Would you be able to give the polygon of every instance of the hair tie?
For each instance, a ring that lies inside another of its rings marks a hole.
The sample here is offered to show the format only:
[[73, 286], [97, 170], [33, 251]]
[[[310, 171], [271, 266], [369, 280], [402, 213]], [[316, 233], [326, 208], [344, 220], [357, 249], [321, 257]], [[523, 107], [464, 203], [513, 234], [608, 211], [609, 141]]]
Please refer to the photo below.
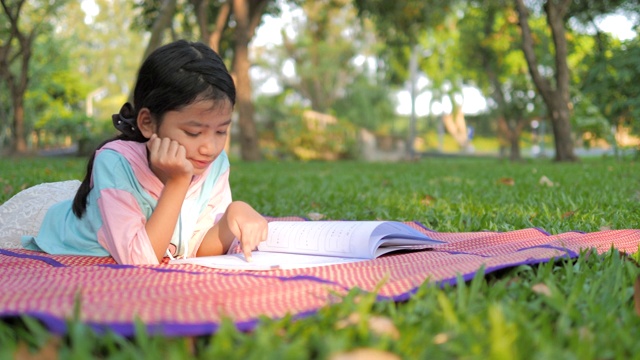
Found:
[[134, 115], [133, 106], [128, 102], [123, 105], [118, 114], [112, 115], [112, 122], [115, 128], [125, 135], [128, 138], [134, 140], [146, 140], [142, 134], [139, 130], [137, 126], [136, 119]]

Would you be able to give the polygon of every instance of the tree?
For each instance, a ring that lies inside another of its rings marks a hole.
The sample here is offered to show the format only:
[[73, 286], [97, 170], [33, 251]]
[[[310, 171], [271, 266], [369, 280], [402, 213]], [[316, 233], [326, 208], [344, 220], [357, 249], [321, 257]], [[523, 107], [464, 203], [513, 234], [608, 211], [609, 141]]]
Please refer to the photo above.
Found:
[[[637, 95], [640, 91], [637, 80], [640, 75], [640, 40], [639, 36], [623, 42], [598, 29], [597, 20], [608, 14], [614, 13], [625, 15], [631, 15], [640, 13], [640, 0], [609, 0], [605, 1], [583, 0], [572, 4], [569, 15], [583, 26], [589, 26], [596, 31], [593, 36], [596, 46], [588, 54], [582, 62], [583, 66], [577, 69], [579, 97], [580, 103], [587, 106], [576, 107], [576, 112], [580, 116], [582, 124], [578, 124], [587, 129], [592, 136], [606, 138], [617, 150], [617, 142], [611, 133], [611, 129], [627, 128], [635, 132], [640, 132], [640, 126], [638, 121], [633, 121], [640, 118], [640, 101]], [[640, 20], [636, 16], [636, 22]]]
[[6, 147], [6, 144], [11, 142], [10, 136], [12, 131], [10, 131], [11, 125], [9, 119], [13, 117], [12, 112], [11, 101], [9, 93], [10, 93], [5, 82], [0, 82], [0, 151]]
[[25, 153], [27, 149], [26, 136], [24, 126], [24, 97], [29, 84], [29, 66], [33, 52], [33, 45], [36, 38], [40, 33], [48, 30], [47, 22], [65, 2], [63, 1], [55, 1], [31, 2], [27, 4], [25, 0], [11, 2], [7, 0], [0, 0], [4, 16], [7, 20], [0, 30], [4, 39], [0, 48], [0, 77], [5, 81], [10, 93], [13, 113], [12, 128], [12, 150], [17, 153]]
[[73, 37], [39, 36], [35, 44], [29, 71], [32, 80], [25, 95], [25, 128], [28, 133], [37, 134], [35, 142], [31, 145], [33, 149], [46, 145], [61, 146], [67, 146], [74, 140], [85, 134], [87, 117], [84, 110], [85, 98], [91, 89], [91, 85], [86, 82], [82, 73], [78, 71], [78, 59], [73, 57], [73, 48], [78, 44]]
[[[487, 98], [493, 100], [489, 102], [497, 121], [498, 138], [505, 139], [509, 146], [510, 159], [514, 161], [521, 160], [520, 139], [523, 130], [533, 117], [539, 116], [541, 106], [528, 73], [528, 67], [517, 40], [520, 36], [517, 32], [517, 15], [513, 7], [501, 0], [496, 0], [489, 2], [475, 2], [468, 4], [464, 11], [464, 16], [460, 23], [460, 38], [461, 60], [465, 78], [473, 80]], [[503, 148], [501, 143], [501, 154]]]
[[171, 23], [175, 13], [177, 4], [175, 0], [163, 0], [160, 5], [157, 15], [151, 25], [150, 34], [150, 38], [143, 56], [143, 61], [156, 49], [162, 45], [165, 30], [171, 27]]
[[[285, 61], [292, 61], [296, 76], [292, 78], [281, 77], [281, 81], [285, 87], [293, 88], [302, 98], [308, 102], [313, 110], [322, 113], [326, 113], [332, 110], [336, 101], [344, 96], [345, 88], [352, 83], [359, 72], [353, 61], [358, 53], [356, 48], [361, 41], [360, 37], [363, 32], [353, 26], [356, 15], [350, 1], [323, 0], [305, 3], [302, 7], [305, 15], [304, 20], [297, 24], [296, 38], [289, 38], [285, 32], [282, 33], [283, 41], [282, 49], [284, 53], [278, 61], [276, 72], [281, 72]], [[346, 32], [350, 33], [352, 38], [348, 39], [344, 36]]]
[[257, 130], [255, 123], [251, 79], [249, 73], [251, 62], [249, 58], [249, 44], [255, 35], [256, 29], [260, 24], [264, 13], [275, 13], [279, 11], [273, 0], [228, 0], [220, 1], [198, 0], [191, 0], [190, 2], [194, 11], [200, 33], [201, 40], [206, 43], [223, 57], [231, 57], [231, 71], [236, 83], [237, 92], [236, 101], [236, 108], [238, 112], [238, 121], [240, 129], [240, 138], [241, 156], [243, 160], [254, 161], [262, 158], [259, 146]]
[[259, 23], [268, 2], [265, 0], [233, 0], [233, 15], [236, 25], [235, 29], [233, 63], [232, 69], [236, 78], [237, 96], [237, 105], [240, 130], [240, 139], [242, 159], [251, 161], [260, 160], [261, 156], [258, 141], [258, 136], [254, 118], [254, 106], [252, 100], [252, 89], [250, 76], [249, 43], [255, 33], [255, 29]]
[[356, 75], [352, 82], [345, 87], [343, 96], [336, 100], [332, 107], [337, 117], [346, 119], [351, 123], [358, 126], [380, 134], [389, 135], [396, 135], [391, 132], [393, 132], [395, 113], [395, 105], [391, 98], [386, 84], [383, 79], [372, 78], [365, 73], [361, 73]]
[[452, 106], [450, 112], [446, 113], [444, 109], [441, 118], [442, 124], [448, 133], [453, 137], [460, 149], [466, 152], [472, 152], [470, 140], [468, 134], [468, 129], [462, 107], [464, 100], [462, 89], [465, 84], [464, 50], [461, 44], [460, 12], [465, 8], [456, 4], [451, 4], [452, 6], [444, 16], [439, 24], [435, 24], [425, 32], [421, 45], [430, 56], [423, 60], [421, 68], [431, 81], [429, 88], [432, 94], [430, 108], [438, 101], [441, 105], [448, 103]]
[[[228, 0], [220, 2], [216, 1], [212, 5], [209, 0], [191, 0], [191, 3], [194, 9], [202, 41], [208, 44], [214, 51], [219, 52], [220, 50], [220, 44], [222, 40], [224, 31], [228, 28], [228, 23], [231, 13], [232, 5], [232, 1]], [[215, 22], [210, 19], [215, 17]]]
[[376, 46], [370, 21], [358, 22], [356, 12], [351, 0], [323, 0], [305, 3], [301, 7], [293, 9], [293, 13], [299, 14], [291, 24], [291, 34], [283, 29], [281, 33], [283, 45], [256, 47], [256, 64], [266, 76], [275, 77], [283, 91], [274, 96], [262, 95], [258, 97], [262, 143], [266, 147], [283, 149], [300, 159], [323, 158], [346, 158], [354, 155], [356, 131], [354, 125], [377, 132], [389, 131], [383, 126], [390, 124], [395, 116], [394, 105], [391, 99], [385, 79], [376, 70], [372, 55]]
[[[460, 62], [457, 56], [459, 32], [457, 28], [460, 6], [465, 2], [438, 0], [416, 0], [397, 2], [379, 0], [375, 1], [355, 0], [360, 16], [372, 19], [375, 23], [377, 36], [386, 44], [380, 55], [386, 65], [386, 69], [393, 84], [400, 85], [409, 80], [413, 104], [419, 90], [415, 88], [416, 68], [422, 70], [431, 81], [432, 105], [437, 101], [442, 102], [449, 100], [452, 106], [451, 113], [442, 117], [443, 124], [462, 149], [468, 149], [469, 144], [466, 123], [461, 108], [463, 79], [460, 75]], [[413, 150], [412, 144], [415, 133], [416, 112], [412, 111], [409, 128], [408, 147], [411, 157]], [[427, 52], [429, 56], [421, 56]]]
[[[374, 131], [388, 131], [395, 116], [395, 111], [386, 80], [373, 63], [376, 46], [372, 23], [368, 21], [358, 22], [353, 2], [349, 0], [324, 0], [304, 3], [299, 9], [305, 14], [291, 24], [295, 36], [289, 35], [286, 31], [282, 32], [283, 44], [269, 49], [257, 48], [257, 65], [271, 77], [276, 77], [287, 96], [278, 98], [305, 108], [310, 108], [319, 113], [335, 115], [339, 120], [347, 120], [353, 124]], [[288, 74], [284, 69], [291, 64], [295, 74]], [[265, 117], [267, 122], [274, 117]]]
[[[143, 35], [129, 31], [131, 19], [120, 15], [130, 9], [131, 0], [95, 0], [100, 10], [95, 16], [87, 16], [81, 7], [80, 2], [67, 2], [41, 25], [41, 30], [34, 40], [28, 69], [29, 81], [24, 96], [23, 127], [26, 140], [34, 139], [38, 142], [27, 143], [27, 147], [32, 151], [44, 141], [48, 144], [61, 145], [57, 141], [63, 137], [87, 146], [86, 150], [93, 150], [94, 146], [113, 133], [110, 116], [126, 101], [126, 95], [134, 79], [139, 60], [143, 50], [140, 46]], [[5, 119], [13, 116], [13, 107], [9, 99], [10, 92], [6, 83], [0, 80], [0, 138], [7, 137], [14, 133], [9, 131]], [[35, 15], [29, 9], [33, 2], [26, 2], [22, 20], [31, 23]], [[100, 89], [101, 97], [88, 99], [87, 95]], [[86, 116], [86, 107], [91, 102], [93, 117]], [[15, 73], [19, 68], [15, 63], [11, 70]], [[119, 21], [112, 20], [119, 17]]]
[[550, 29], [553, 43], [555, 66], [550, 71], [553, 76], [553, 80], [543, 75], [535, 50], [536, 42], [533, 37], [529, 22], [529, 10], [522, 0], [514, 0], [522, 34], [522, 49], [528, 64], [529, 71], [538, 91], [546, 104], [550, 121], [553, 129], [555, 148], [555, 161], [577, 161], [574, 151], [571, 123], [570, 74], [567, 60], [568, 50], [565, 26], [567, 20], [566, 16], [572, 1], [568, 0], [546, 0], [543, 5], [544, 12]]
[[610, 47], [608, 51], [594, 57], [588, 61], [589, 69], [586, 73], [582, 85], [581, 90], [600, 111], [614, 128], [625, 126], [636, 132], [640, 132], [640, 99], [638, 95], [640, 91], [640, 86], [637, 80], [640, 76], [640, 38], [636, 38], [619, 45]]
[[458, 2], [443, 0], [414, 0], [398, 1], [376, 0], [354, 0], [359, 17], [372, 20], [375, 25], [377, 38], [387, 45], [381, 48], [380, 56], [386, 64], [387, 74], [394, 84], [402, 84], [409, 78], [409, 60], [411, 52], [419, 43], [420, 39], [428, 29], [432, 29], [442, 24], [452, 8]]
[[640, 13], [640, 1], [636, 0], [581, 0], [572, 2], [568, 12], [567, 16], [574, 20], [579, 24], [583, 26], [590, 26], [595, 32], [594, 36], [597, 44], [596, 49], [596, 53], [602, 53], [610, 46], [611, 37], [606, 35], [598, 26], [597, 20], [604, 15], [613, 13], [632, 14], [636, 14]]

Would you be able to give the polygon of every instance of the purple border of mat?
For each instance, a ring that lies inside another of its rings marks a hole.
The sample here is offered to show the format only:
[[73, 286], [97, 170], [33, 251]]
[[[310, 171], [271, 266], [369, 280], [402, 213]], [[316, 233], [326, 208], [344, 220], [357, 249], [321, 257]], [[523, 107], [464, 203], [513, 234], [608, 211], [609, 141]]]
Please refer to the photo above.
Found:
[[[214, 334], [218, 329], [221, 323], [207, 322], [186, 324], [171, 322], [145, 324], [146, 331], [150, 334], [170, 337], [189, 336], [204, 336]], [[40, 321], [53, 333], [62, 335], [67, 333], [69, 320], [48, 313], [38, 312], [15, 313], [11, 312], [0, 312], [0, 318], [6, 318], [28, 316]], [[135, 336], [137, 326], [135, 322], [129, 323], [105, 323], [83, 322], [99, 335], [108, 332], [112, 332], [125, 337]], [[567, 252], [564, 256], [539, 259], [533, 259], [512, 263], [503, 264], [484, 269], [484, 274], [522, 265], [532, 265], [545, 263], [557, 258], [574, 258], [579, 255], [575, 252], [567, 249], [546, 245], [540, 245], [529, 248], [547, 247]], [[253, 274], [243, 274], [248, 276], [263, 277], [273, 277], [283, 281], [309, 280], [337, 285], [349, 291], [349, 289], [340, 284], [313, 276], [303, 275], [289, 277]], [[21, 254], [4, 249], [0, 249], [0, 254], [42, 261], [53, 267], [68, 267], [53, 259], [42, 256]], [[436, 281], [437, 286], [455, 285], [460, 278], [464, 281], [470, 281], [482, 268], [472, 272]], [[408, 301], [415, 292], [419, 289], [420, 285], [400, 294], [392, 296], [377, 296], [377, 301], [395, 301], [399, 302]], [[238, 331], [249, 332], [259, 325], [260, 319], [255, 318], [250, 320], [234, 323]], [[194, 275], [203, 274], [202, 272], [174, 269], [152, 268], [154, 270], [162, 272], [182, 272]], [[292, 315], [292, 319], [299, 319], [311, 316], [317, 313], [320, 308]], [[100, 264], [95, 266], [107, 267], [117, 269], [126, 269], [138, 266], [132, 265]], [[430, 232], [435, 232], [415, 220], [415, 224]], [[534, 228], [546, 236], [552, 236], [546, 231], [539, 228]], [[228, 276], [237, 275], [237, 273], [223, 273], [219, 275]], [[525, 248], [517, 251], [529, 249]]]

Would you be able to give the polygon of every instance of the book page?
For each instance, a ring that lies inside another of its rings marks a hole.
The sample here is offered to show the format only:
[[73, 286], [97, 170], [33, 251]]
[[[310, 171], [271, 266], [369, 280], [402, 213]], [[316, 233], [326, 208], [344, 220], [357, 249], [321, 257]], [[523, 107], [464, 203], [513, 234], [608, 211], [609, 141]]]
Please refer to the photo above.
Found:
[[386, 221], [278, 221], [269, 223], [268, 239], [260, 244], [252, 254], [253, 262], [247, 262], [243, 254], [230, 254], [218, 256], [171, 260], [169, 264], [195, 264], [214, 268], [235, 270], [265, 270], [303, 268], [337, 264], [372, 259], [388, 252], [402, 250], [419, 250], [431, 247], [442, 241], [434, 240], [403, 223]]
[[268, 239], [257, 247], [261, 251], [330, 256], [356, 258], [373, 258], [370, 247], [371, 233], [383, 222], [375, 221], [279, 221], [269, 223], [269, 230]]
[[243, 254], [231, 254], [225, 255], [171, 260], [169, 264], [191, 264], [213, 268], [231, 270], [270, 271], [268, 270], [289, 269], [306, 268], [364, 261], [364, 259], [335, 257], [307, 255], [278, 253], [255, 251], [252, 254], [252, 262], [247, 262]]

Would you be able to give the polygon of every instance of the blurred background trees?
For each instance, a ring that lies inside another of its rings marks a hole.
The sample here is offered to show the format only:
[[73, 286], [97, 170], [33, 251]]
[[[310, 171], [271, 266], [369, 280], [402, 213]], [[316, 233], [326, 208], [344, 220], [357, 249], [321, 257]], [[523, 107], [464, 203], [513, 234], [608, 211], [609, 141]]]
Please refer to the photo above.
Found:
[[[180, 38], [205, 42], [222, 54], [238, 86], [237, 119], [232, 133], [231, 152], [246, 160], [273, 159], [336, 159], [361, 157], [363, 151], [376, 151], [402, 159], [426, 153], [460, 152], [491, 153], [519, 160], [524, 156], [553, 155], [557, 161], [573, 161], [584, 148], [614, 149], [617, 153], [628, 147], [638, 147], [640, 104], [638, 79], [640, 74], [639, 4], [638, 0], [548, 0], [544, 1], [500, 0], [470, 1], [418, 0], [393, 1], [375, 0], [90, 0], [74, 1], [0, 0], [0, 146], [3, 154], [28, 154], [55, 147], [88, 152], [101, 140], [114, 134], [109, 119], [130, 96], [137, 68], [147, 53], [164, 43]], [[603, 21], [614, 17], [632, 24], [634, 30], [623, 38], [603, 28]]]

